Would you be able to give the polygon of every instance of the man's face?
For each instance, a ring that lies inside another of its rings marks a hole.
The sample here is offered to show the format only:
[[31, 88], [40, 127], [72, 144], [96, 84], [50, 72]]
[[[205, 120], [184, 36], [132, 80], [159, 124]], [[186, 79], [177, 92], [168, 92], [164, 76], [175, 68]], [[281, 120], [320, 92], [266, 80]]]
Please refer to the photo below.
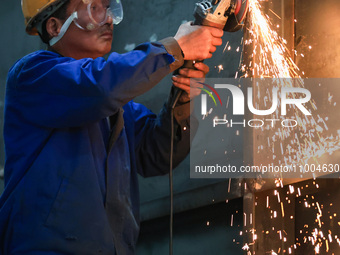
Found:
[[[111, 17], [110, 16], [105, 24], [93, 30], [84, 30], [80, 28], [73, 22], [63, 37], [60, 41], [60, 47], [63, 47], [64, 52], [66, 49], [66, 54], [77, 59], [84, 58], [95, 58], [103, 56], [110, 52], [113, 38], [113, 26]], [[76, 8], [81, 9], [87, 9], [87, 5], [86, 5], [80, 0], [71, 0], [69, 5], [67, 9], [67, 16], [70, 16]], [[101, 1], [95, 0], [92, 2], [101, 2]]]

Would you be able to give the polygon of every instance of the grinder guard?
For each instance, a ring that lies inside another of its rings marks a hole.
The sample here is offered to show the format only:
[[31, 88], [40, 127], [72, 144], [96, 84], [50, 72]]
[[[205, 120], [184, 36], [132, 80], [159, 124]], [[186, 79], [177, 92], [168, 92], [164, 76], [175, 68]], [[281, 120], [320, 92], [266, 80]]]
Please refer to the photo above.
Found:
[[230, 15], [223, 29], [224, 31], [231, 32], [235, 32], [243, 28], [244, 24], [244, 21], [246, 17], [249, 6], [249, 0], [237, 0], [233, 1], [238, 3], [235, 4], [236, 6], [235, 12]]
[[216, 27], [228, 32], [234, 32], [240, 30], [243, 26], [245, 20], [249, 5], [248, 0], [213, 0], [211, 1], [203, 1], [196, 4], [194, 12], [195, 21], [194, 24], [197, 25]]

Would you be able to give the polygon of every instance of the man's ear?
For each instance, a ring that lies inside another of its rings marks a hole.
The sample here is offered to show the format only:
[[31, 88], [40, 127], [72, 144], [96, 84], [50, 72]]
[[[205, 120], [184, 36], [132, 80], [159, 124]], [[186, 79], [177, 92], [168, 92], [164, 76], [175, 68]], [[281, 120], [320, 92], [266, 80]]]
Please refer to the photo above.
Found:
[[46, 30], [48, 34], [52, 37], [57, 37], [60, 32], [61, 28], [63, 24], [62, 24], [61, 20], [58, 19], [54, 17], [52, 17], [48, 19], [46, 23]]

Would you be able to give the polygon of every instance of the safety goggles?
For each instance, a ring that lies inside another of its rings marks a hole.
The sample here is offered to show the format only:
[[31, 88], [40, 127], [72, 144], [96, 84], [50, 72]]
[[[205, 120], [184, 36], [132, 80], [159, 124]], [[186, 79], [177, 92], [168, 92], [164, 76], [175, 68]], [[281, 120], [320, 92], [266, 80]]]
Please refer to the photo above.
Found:
[[74, 22], [80, 29], [87, 30], [93, 30], [98, 28], [110, 22], [115, 25], [117, 25], [122, 21], [123, 17], [123, 10], [121, 0], [81, 0], [79, 4], [75, 9], [71, 15], [65, 22], [62, 27], [58, 36], [51, 39], [49, 43], [51, 47], [60, 40], [66, 32], [72, 22]]
[[122, 21], [123, 17], [123, 10], [122, 5], [120, 0], [83, 0], [78, 6], [74, 12], [77, 12], [77, 16], [74, 20], [75, 23], [79, 28], [89, 30], [93, 30], [107, 23], [110, 17], [112, 19], [112, 23], [116, 25]]

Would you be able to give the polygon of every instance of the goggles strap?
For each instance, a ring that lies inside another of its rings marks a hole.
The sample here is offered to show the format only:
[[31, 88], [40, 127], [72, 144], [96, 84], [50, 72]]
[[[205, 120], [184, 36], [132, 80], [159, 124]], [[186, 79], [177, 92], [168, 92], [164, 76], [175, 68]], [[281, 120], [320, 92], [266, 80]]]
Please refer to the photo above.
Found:
[[78, 18], [77, 12], [73, 12], [70, 16], [65, 22], [61, 28], [60, 33], [59, 32], [58, 36], [54, 37], [49, 41], [49, 45], [52, 46], [58, 42], [64, 35], [73, 21], [74, 19]]

